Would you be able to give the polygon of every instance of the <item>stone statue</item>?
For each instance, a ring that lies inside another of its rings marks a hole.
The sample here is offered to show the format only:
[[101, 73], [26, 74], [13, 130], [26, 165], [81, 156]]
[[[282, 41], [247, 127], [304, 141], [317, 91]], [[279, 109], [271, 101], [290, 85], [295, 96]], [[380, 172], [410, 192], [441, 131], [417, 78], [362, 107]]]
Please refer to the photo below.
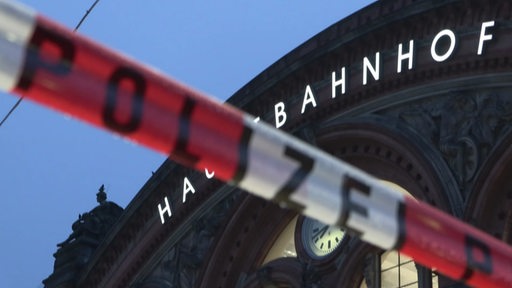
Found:
[[79, 218], [72, 225], [72, 229], [73, 231], [66, 240], [56, 245], [61, 248], [81, 238], [86, 239], [90, 241], [99, 242], [117, 219], [123, 211], [123, 209], [113, 202], [107, 201], [107, 195], [104, 189], [104, 184], [99, 188], [99, 192], [96, 194], [99, 205], [89, 212], [79, 214]]
[[[59, 287], [63, 287], [76, 280], [74, 276], [82, 267], [86, 265], [92, 255], [110, 229], [123, 212], [123, 209], [115, 203], [107, 200], [107, 195], [105, 191], [104, 185], [101, 185], [97, 194], [96, 194], [98, 205], [90, 211], [78, 215], [78, 219], [72, 224], [72, 232], [66, 240], [58, 244], [57, 252], [54, 254], [55, 260], [53, 274], [43, 281], [46, 288]], [[62, 283], [69, 283], [62, 286]]]

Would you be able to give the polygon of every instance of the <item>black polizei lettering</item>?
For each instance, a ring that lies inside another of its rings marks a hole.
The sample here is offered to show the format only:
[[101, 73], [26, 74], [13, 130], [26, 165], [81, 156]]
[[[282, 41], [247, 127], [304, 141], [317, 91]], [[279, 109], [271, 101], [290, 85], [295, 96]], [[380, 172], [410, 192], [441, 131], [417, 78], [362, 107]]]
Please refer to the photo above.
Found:
[[[58, 34], [54, 31], [46, 29], [37, 25], [27, 50], [27, 54], [24, 65], [22, 74], [18, 83], [17, 87], [23, 90], [27, 90], [31, 87], [33, 79], [37, 70], [44, 69], [56, 75], [62, 76], [67, 74], [71, 71], [76, 52], [75, 45], [68, 39]], [[40, 50], [43, 45], [51, 45], [59, 50], [59, 59], [51, 59], [52, 57], [43, 57]]]
[[470, 235], [465, 235], [465, 252], [467, 261], [466, 265], [466, 269], [462, 277], [462, 280], [466, 281], [470, 279], [473, 275], [474, 271], [478, 271], [482, 272], [486, 274], [491, 274], [493, 270], [493, 262], [489, 246], [485, 243], [478, 239]]
[[238, 148], [238, 163], [236, 172], [232, 180], [233, 184], [238, 184], [245, 178], [247, 170], [249, 158], [249, 144], [253, 133], [252, 129], [244, 125]]
[[349, 217], [352, 213], [356, 213], [365, 218], [368, 218], [368, 212], [367, 208], [363, 206], [358, 203], [352, 201], [351, 195], [354, 193], [363, 193], [367, 198], [370, 194], [371, 190], [369, 186], [346, 174], [341, 188], [342, 202], [342, 212], [338, 221], [337, 225], [341, 227], [345, 227], [349, 229], [352, 233], [358, 235], [358, 236], [362, 235], [362, 231], [361, 231], [356, 228], [348, 226], [347, 223]]
[[[144, 98], [146, 90], [146, 82], [142, 75], [135, 70], [127, 67], [118, 67], [111, 75], [108, 80], [107, 85], [106, 101], [103, 111], [103, 119], [106, 126], [120, 133], [128, 133], [136, 131], [140, 125], [142, 118]], [[131, 100], [131, 107], [130, 114], [127, 121], [120, 120], [114, 115], [119, 102], [118, 99], [118, 94], [119, 87], [123, 82], [132, 84], [133, 88]]]
[[407, 207], [406, 206], [403, 202], [399, 202], [398, 211], [398, 219], [397, 217], [398, 225], [398, 238], [395, 244], [394, 249], [400, 250], [405, 242], [406, 238], [406, 225], [405, 221], [406, 217], [406, 211]]
[[190, 119], [195, 108], [196, 104], [194, 100], [189, 97], [187, 97], [180, 112], [179, 119], [179, 129], [177, 142], [175, 147], [172, 152], [173, 158], [182, 163], [187, 164], [193, 166], [199, 161], [199, 157], [188, 150], [189, 141], [190, 133]]
[[292, 174], [288, 180], [278, 191], [275, 197], [274, 196], [274, 201], [279, 203], [283, 205], [288, 208], [301, 212], [306, 208], [301, 204], [294, 201], [290, 198], [291, 194], [296, 191], [307, 177], [312, 170], [314, 165], [314, 159], [291, 147], [285, 147], [284, 155], [291, 159], [296, 160], [299, 164], [298, 169]]

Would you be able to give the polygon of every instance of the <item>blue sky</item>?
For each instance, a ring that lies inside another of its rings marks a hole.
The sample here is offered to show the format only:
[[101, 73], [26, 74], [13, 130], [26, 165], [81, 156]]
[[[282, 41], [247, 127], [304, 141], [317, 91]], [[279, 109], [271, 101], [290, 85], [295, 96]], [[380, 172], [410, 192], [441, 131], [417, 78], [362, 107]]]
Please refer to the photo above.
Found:
[[[66, 239], [71, 231], [71, 224], [77, 219], [79, 214], [90, 210], [97, 204], [95, 194], [101, 185], [105, 184], [109, 199], [125, 207], [154, 171], [158, 169], [165, 157], [143, 148], [24, 100], [19, 107], [0, 129], [0, 189], [2, 196], [0, 209], [0, 287], [40, 287], [40, 282], [52, 272], [56, 244]], [[224, 100], [279, 58], [330, 25], [374, 1], [337, 1], [331, 0], [309, 1], [232, 1], [159, 1], [101, 0], [81, 27], [79, 32], [145, 63], [156, 67], [172, 77], [218, 98]], [[95, 0], [56, 1], [24, 0], [23, 3], [72, 29]], [[16, 101], [16, 97], [0, 93], [0, 118], [4, 116]]]

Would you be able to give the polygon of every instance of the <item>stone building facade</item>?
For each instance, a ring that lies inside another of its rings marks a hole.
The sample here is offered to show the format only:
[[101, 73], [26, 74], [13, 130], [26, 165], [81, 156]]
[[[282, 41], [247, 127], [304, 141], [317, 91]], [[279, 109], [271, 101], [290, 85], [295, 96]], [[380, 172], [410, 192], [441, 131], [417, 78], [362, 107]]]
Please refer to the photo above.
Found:
[[[512, 243], [512, 179], [509, 175], [512, 170], [512, 62], [510, 58], [512, 47], [511, 1], [433, 0], [381, 0], [331, 26], [283, 57], [242, 88], [229, 99], [229, 103], [390, 183], [403, 188], [405, 192], [479, 228], [508, 243]], [[167, 160], [139, 192], [73, 277], [56, 285], [46, 282], [46, 287], [325, 287], [390, 287], [391, 283], [397, 287], [464, 287], [459, 284], [413, 262], [402, 255], [379, 250], [336, 228], [325, 226], [211, 178], [213, 171], [195, 172]], [[314, 244], [327, 238], [329, 249]], [[170, 207], [171, 215], [161, 207]]]

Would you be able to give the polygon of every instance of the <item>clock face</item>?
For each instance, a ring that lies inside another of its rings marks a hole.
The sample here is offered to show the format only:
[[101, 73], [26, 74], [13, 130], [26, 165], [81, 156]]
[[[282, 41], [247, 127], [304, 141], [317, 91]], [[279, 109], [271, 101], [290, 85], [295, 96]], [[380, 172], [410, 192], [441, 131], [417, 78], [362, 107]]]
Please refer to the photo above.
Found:
[[345, 233], [341, 228], [330, 226], [309, 218], [305, 218], [303, 221], [301, 235], [304, 246], [309, 256], [313, 258], [318, 259], [325, 257], [332, 253], [341, 243]]

